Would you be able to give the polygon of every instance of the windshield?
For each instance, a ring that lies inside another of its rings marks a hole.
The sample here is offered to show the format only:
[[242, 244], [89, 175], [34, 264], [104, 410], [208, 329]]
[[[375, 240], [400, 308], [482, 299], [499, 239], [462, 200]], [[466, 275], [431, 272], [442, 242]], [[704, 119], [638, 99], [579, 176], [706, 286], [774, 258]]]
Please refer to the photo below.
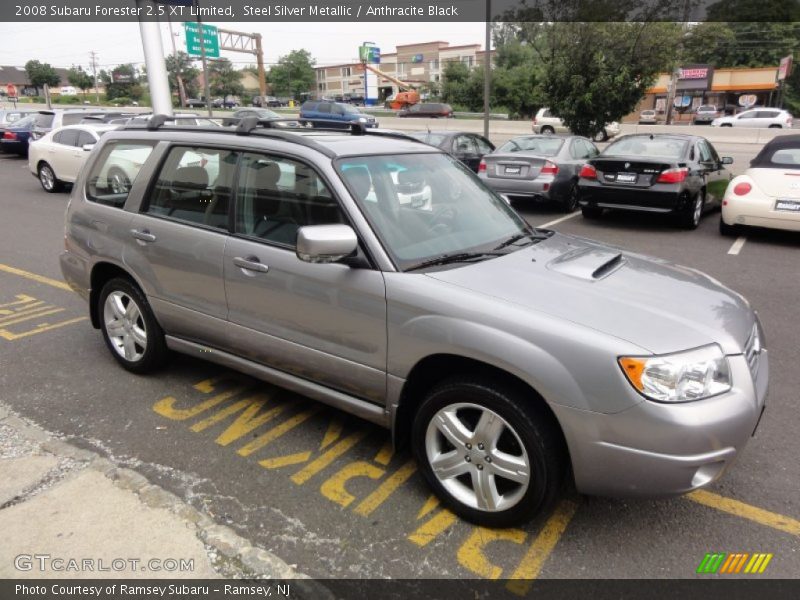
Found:
[[29, 117], [22, 118], [18, 120], [13, 123], [13, 128], [24, 128], [30, 126], [36, 122], [36, 116], [27, 116]]
[[526, 151], [548, 156], [553, 156], [557, 154], [564, 143], [563, 139], [551, 137], [519, 137], [508, 141], [498, 149], [498, 152], [513, 152]]
[[620, 156], [654, 157], [658, 158], [677, 159], [683, 156], [688, 142], [677, 138], [644, 136], [630, 136], [622, 138], [608, 146], [600, 155], [605, 157]]
[[499, 197], [485, 188], [473, 173], [448, 154], [416, 154], [346, 157], [335, 161], [337, 169], [387, 250], [401, 270], [411, 269], [423, 262], [442, 256], [470, 252], [490, 252], [509, 238], [531, 232], [525, 221]]
[[445, 139], [446, 136], [442, 134], [431, 133], [427, 132], [410, 132], [409, 135], [423, 142], [433, 146], [440, 146]]
[[344, 111], [347, 113], [361, 113], [361, 112], [358, 108], [351, 105], [343, 105]]

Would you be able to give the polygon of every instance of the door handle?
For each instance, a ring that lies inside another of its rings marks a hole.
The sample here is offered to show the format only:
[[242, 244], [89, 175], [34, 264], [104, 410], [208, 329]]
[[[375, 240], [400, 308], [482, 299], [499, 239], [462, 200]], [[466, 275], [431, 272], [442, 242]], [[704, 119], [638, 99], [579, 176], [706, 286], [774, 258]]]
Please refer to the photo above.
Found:
[[243, 269], [263, 273], [267, 273], [269, 269], [268, 265], [261, 263], [256, 256], [251, 256], [247, 258], [237, 257], [233, 258], [233, 263], [237, 266]]
[[155, 242], [157, 238], [147, 230], [141, 230], [132, 229], [131, 232], [132, 236], [138, 240], [145, 242]]

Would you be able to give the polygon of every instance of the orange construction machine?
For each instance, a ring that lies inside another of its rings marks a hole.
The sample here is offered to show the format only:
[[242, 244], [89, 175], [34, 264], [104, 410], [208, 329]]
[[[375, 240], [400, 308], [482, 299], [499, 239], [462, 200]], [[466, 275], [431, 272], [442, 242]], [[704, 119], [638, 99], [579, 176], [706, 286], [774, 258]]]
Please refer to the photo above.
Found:
[[420, 95], [411, 85], [383, 72], [369, 64], [364, 64], [363, 66], [376, 74], [380, 77], [390, 81], [398, 86], [400, 91], [386, 101], [386, 106], [394, 110], [400, 110], [420, 102]]

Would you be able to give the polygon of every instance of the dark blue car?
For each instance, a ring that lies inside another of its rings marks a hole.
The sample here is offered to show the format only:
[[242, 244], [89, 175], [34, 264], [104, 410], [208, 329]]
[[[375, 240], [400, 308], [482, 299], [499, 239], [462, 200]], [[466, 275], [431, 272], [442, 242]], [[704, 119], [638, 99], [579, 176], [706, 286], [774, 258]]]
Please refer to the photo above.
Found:
[[301, 106], [300, 115], [301, 122], [308, 122], [327, 127], [337, 127], [337, 122], [341, 123], [343, 128], [348, 126], [352, 123], [360, 123], [369, 128], [377, 128], [378, 124], [375, 118], [362, 112], [352, 105], [333, 101], [323, 100], [321, 101], [307, 101]]
[[48, 126], [52, 119], [52, 115], [37, 113], [18, 120], [6, 128], [0, 140], [0, 149], [6, 153], [13, 153], [23, 156], [27, 156], [29, 144], [32, 132], [36, 126]]

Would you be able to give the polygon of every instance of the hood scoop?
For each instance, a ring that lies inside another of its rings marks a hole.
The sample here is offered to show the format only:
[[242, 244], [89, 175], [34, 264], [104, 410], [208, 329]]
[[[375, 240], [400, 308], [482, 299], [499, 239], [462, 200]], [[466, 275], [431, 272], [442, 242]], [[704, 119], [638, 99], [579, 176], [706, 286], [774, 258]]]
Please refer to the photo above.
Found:
[[626, 261], [621, 253], [597, 248], [585, 247], [570, 251], [549, 262], [546, 266], [550, 270], [554, 271], [580, 279], [588, 281], [598, 281], [608, 276], [623, 266]]

